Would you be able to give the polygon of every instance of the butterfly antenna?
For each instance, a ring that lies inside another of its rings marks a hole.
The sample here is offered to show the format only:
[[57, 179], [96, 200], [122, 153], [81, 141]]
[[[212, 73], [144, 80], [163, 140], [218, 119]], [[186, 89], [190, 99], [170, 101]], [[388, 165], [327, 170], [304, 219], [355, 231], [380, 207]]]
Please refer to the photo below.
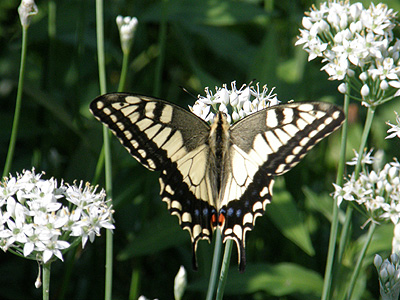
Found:
[[181, 86], [180, 87], [181, 89], [192, 97], [196, 99], [198, 98], [192, 93], [188, 91], [185, 87]]

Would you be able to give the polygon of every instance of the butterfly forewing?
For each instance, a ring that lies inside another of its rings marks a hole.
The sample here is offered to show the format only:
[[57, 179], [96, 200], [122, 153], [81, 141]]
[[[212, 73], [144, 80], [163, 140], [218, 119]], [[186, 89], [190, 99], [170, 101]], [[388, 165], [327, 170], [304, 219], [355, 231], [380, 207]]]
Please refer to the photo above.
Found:
[[237, 243], [239, 258], [240, 269], [244, 269], [245, 261], [245, 256], [244, 252], [246, 231], [253, 229], [257, 217], [262, 215], [267, 204], [271, 201], [272, 196], [273, 176], [285, 173], [297, 164], [312, 147], [322, 139], [340, 127], [344, 119], [344, 113], [335, 106], [327, 103], [294, 103], [284, 105], [274, 106], [255, 113], [238, 122], [230, 128], [231, 145], [229, 151], [230, 159], [226, 161], [225, 169], [230, 171], [225, 173], [224, 185], [221, 191], [221, 211], [226, 214], [225, 222], [221, 228], [223, 239], [233, 239]]
[[340, 126], [345, 118], [343, 112], [335, 106], [327, 103], [294, 103], [270, 107], [250, 115], [229, 127], [223, 114], [218, 114], [212, 127], [195, 115], [177, 106], [156, 98], [124, 93], [102, 95], [91, 103], [91, 110], [95, 117], [107, 125], [136, 159], [148, 169], [161, 171], [160, 177], [161, 197], [166, 203], [171, 214], [176, 215], [182, 228], [190, 232], [193, 248], [194, 266], [197, 244], [200, 239], [210, 240], [216, 225], [220, 226], [223, 240], [232, 239], [237, 243], [240, 271], [245, 269], [245, 238], [246, 232], [253, 229], [256, 218], [264, 213], [267, 204], [271, 201], [274, 176], [283, 174], [296, 165], [313, 146]]
[[195, 253], [199, 239], [210, 239], [212, 235], [211, 221], [212, 205], [217, 198], [216, 179], [209, 167], [213, 165], [209, 160], [209, 149], [206, 143], [210, 129], [209, 125], [202, 120], [178, 106], [169, 103], [162, 100], [144, 96], [122, 93], [101, 95], [91, 103], [90, 108], [94, 116], [107, 125], [131, 154], [135, 158], [148, 169], [161, 171], [160, 179], [161, 197], [166, 203], [171, 214], [176, 215], [182, 228], [190, 232]]

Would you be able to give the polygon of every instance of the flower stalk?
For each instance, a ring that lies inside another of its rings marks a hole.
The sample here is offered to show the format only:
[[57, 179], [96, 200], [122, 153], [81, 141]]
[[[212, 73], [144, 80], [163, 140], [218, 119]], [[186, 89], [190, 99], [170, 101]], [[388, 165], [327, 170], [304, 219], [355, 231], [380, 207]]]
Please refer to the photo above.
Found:
[[19, 6], [18, 11], [21, 23], [22, 29], [21, 63], [20, 66], [17, 92], [15, 109], [13, 122], [12, 129], [9, 146], [6, 159], [5, 165], [2, 176], [3, 177], [7, 176], [10, 171], [13, 159], [15, 148], [18, 132], [20, 116], [25, 73], [26, 57], [27, 51], [28, 29], [30, 25], [32, 17], [38, 13], [38, 9], [36, 5], [33, 0], [23, 0]]
[[129, 60], [129, 56], [133, 42], [135, 33], [138, 23], [137, 18], [133, 17], [126, 16], [128, 17], [123, 17], [119, 15], [116, 19], [116, 21], [119, 31], [122, 51], [123, 53], [123, 59], [122, 66], [121, 75], [119, 83], [118, 90], [120, 92], [124, 91], [125, 86]]
[[[104, 28], [103, 11], [104, 7], [103, 0], [96, 0], [96, 22], [97, 44], [98, 63], [99, 75], [100, 93], [105, 94], [107, 90], [106, 81], [105, 56], [104, 45]], [[105, 300], [112, 300], [112, 285], [113, 253], [113, 237], [111, 231], [107, 231], [106, 236], [106, 255], [105, 270], [106, 268], [105, 277]], [[109, 130], [103, 125], [103, 133], [105, 165], [105, 186], [108, 195], [112, 196], [112, 167], [111, 158], [110, 135]]]
[[51, 262], [50, 262], [42, 265], [42, 295], [43, 300], [49, 300], [50, 290], [50, 282], [51, 266]]
[[376, 228], [376, 223], [372, 222], [371, 221], [369, 228], [366, 240], [360, 253], [359, 254], [356, 265], [354, 269], [350, 280], [349, 287], [347, 295], [347, 299], [350, 300], [352, 296], [356, 283], [359, 274], [361, 270], [362, 264], [371, 241]]
[[23, 25], [22, 30], [22, 39], [21, 58], [21, 62], [19, 74], [18, 88], [17, 91], [16, 102], [12, 129], [9, 146], [7, 155], [5, 165], [2, 176], [3, 177], [7, 176], [10, 171], [13, 159], [18, 132], [20, 116], [22, 100], [22, 96], [24, 83], [25, 70], [26, 60], [27, 47], [28, 27]]
[[[339, 211], [339, 206], [336, 200], [333, 204], [332, 222], [331, 225], [327, 259], [325, 271], [323, 290], [321, 299], [323, 300], [328, 299], [331, 291], [332, 278], [333, 272], [333, 268], [335, 260], [335, 250], [337, 241], [339, 221], [338, 215]], [[348, 122], [347, 116], [341, 128], [341, 144], [336, 182], [337, 185], [342, 186], [346, 160], [347, 137], [348, 127]], [[349, 104], [350, 102], [350, 98], [347, 92], [344, 97], [344, 104], [343, 109], [346, 116], [348, 115]], [[346, 77], [346, 90], [349, 91], [349, 81]], [[339, 256], [339, 261], [341, 261], [341, 256]]]
[[219, 283], [217, 289], [216, 300], [222, 300], [228, 276], [229, 267], [232, 250], [233, 240], [229, 240], [226, 242], [224, 255], [219, 279]]
[[206, 298], [206, 300], [212, 300], [214, 296], [217, 284], [218, 276], [218, 272], [220, 264], [221, 259], [222, 245], [222, 240], [221, 233], [219, 229], [218, 228], [215, 232], [215, 238], [214, 251], [212, 265], [210, 276], [207, 293]]

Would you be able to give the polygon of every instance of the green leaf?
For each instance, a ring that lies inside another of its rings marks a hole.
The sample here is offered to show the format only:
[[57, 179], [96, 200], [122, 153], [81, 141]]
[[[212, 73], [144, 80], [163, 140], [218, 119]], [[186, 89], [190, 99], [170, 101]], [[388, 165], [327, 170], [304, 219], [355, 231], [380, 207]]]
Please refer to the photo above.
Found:
[[310, 256], [314, 256], [315, 252], [311, 242], [310, 233], [307, 227], [301, 217], [293, 198], [290, 193], [283, 189], [283, 178], [278, 178], [274, 188], [274, 195], [272, 203], [268, 207], [268, 216], [277, 227], [281, 231], [283, 235], [294, 243]]

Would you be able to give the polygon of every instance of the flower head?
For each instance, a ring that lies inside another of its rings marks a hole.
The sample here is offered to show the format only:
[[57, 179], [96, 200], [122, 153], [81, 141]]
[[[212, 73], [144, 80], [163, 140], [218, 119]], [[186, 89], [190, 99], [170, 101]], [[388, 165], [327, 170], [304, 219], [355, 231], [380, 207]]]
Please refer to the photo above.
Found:
[[277, 95], [273, 93], [274, 89], [268, 90], [267, 85], [263, 86], [261, 93], [258, 82], [256, 86], [243, 84], [239, 91], [236, 87], [236, 82], [232, 82], [229, 90], [226, 84], [222, 87], [216, 87], [216, 92], [214, 93], [207, 87], [205, 90], [206, 96], [198, 96], [198, 99], [193, 106], [189, 106], [190, 110], [195, 114], [207, 122], [211, 123], [219, 110], [226, 114], [228, 122], [232, 124], [246, 116], [257, 111], [270, 106], [278, 104], [280, 102], [277, 98]]
[[[318, 10], [314, 5], [310, 11], [305, 13], [302, 23], [303, 27], [300, 32], [296, 45], [303, 45], [303, 49], [309, 53], [309, 61], [320, 57], [325, 65], [320, 69], [327, 72], [330, 80], [342, 80], [347, 76], [358, 82], [357, 77], [353, 77], [354, 73], [363, 74], [361, 79], [362, 83], [354, 83], [351, 87], [357, 87], [357, 91], [361, 96], [360, 101], [366, 106], [379, 104], [394, 96], [400, 95], [400, 65], [399, 54], [400, 40], [394, 37], [393, 30], [397, 25], [395, 18], [397, 13], [383, 4], [374, 5], [373, 2], [367, 9], [359, 2], [352, 4], [347, 1], [332, 0], [321, 4]], [[382, 90], [388, 92], [382, 94]], [[345, 91], [342, 86], [341, 92]]]
[[400, 223], [400, 181], [399, 177], [400, 171], [400, 164], [396, 161], [384, 165], [382, 169], [369, 171], [366, 165], [375, 163], [376, 158], [371, 155], [371, 150], [364, 155], [364, 157], [361, 162], [362, 168], [364, 171], [359, 174], [358, 179], [353, 172], [345, 181], [342, 188], [334, 184], [335, 190], [333, 196], [339, 205], [343, 200], [350, 201], [354, 201], [364, 209], [366, 214], [369, 215], [369, 221], [381, 222], [390, 221], [395, 225]]
[[136, 17], [128, 17], [130, 16], [123, 17], [121, 15], [117, 16], [116, 21], [119, 31], [121, 43], [121, 45], [123, 52], [129, 52], [132, 44], [133, 42], [134, 34], [136, 30], [138, 23], [138, 21]]
[[0, 248], [4, 251], [9, 250], [20, 255], [46, 263], [55, 258], [63, 259], [62, 252], [70, 247], [74, 240], [81, 239], [83, 248], [88, 238], [92, 243], [95, 236], [100, 234], [100, 228], [113, 229], [112, 218], [112, 208], [106, 205], [104, 190], [96, 194], [96, 188], [87, 184], [82, 189], [82, 183], [78, 185], [58, 184], [54, 177], [47, 180], [41, 179], [42, 173], [36, 173], [33, 168], [32, 171], [24, 171], [15, 177], [6, 178], [0, 184]]
[[394, 300], [399, 298], [400, 290], [400, 266], [399, 262], [400, 260], [398, 254], [394, 253], [390, 255], [390, 260], [385, 258], [384, 262], [381, 257], [376, 253], [374, 260], [374, 264], [377, 270], [379, 278], [380, 286], [380, 292], [382, 299], [387, 300]]

